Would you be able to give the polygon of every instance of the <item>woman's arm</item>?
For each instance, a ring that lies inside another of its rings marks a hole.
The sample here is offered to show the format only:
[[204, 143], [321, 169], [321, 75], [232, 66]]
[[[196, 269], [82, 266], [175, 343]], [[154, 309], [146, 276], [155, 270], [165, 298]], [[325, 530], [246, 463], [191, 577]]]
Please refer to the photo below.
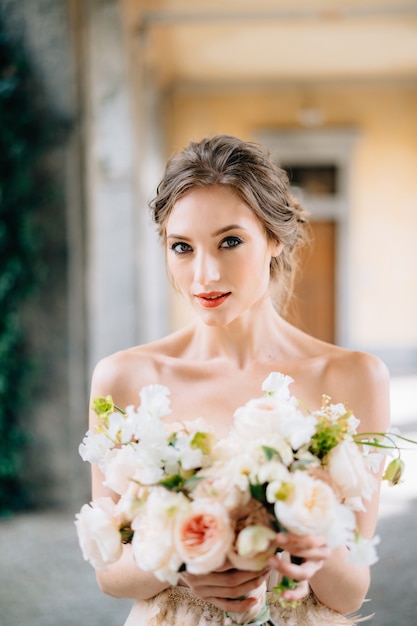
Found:
[[[351, 353], [341, 362], [329, 367], [327, 388], [335, 401], [345, 402], [360, 421], [359, 432], [386, 432], [390, 422], [389, 375], [386, 366], [375, 357], [361, 353]], [[370, 581], [370, 568], [366, 566], [356, 566], [346, 562], [347, 550], [342, 547], [333, 551], [330, 557], [324, 561], [323, 565], [310, 581], [310, 585], [317, 598], [327, 606], [343, 614], [351, 613], [359, 609], [368, 592]], [[378, 474], [378, 486], [370, 502], [365, 501], [366, 511], [357, 514], [357, 523], [362, 536], [369, 539], [374, 535], [377, 520], [380, 486], [383, 467]]]
[[[169, 586], [169, 584], [158, 580], [152, 573], [141, 570], [134, 559], [130, 543], [123, 546], [123, 555], [118, 561], [110, 565], [104, 570], [96, 570], [96, 576], [100, 589], [106, 594], [120, 598], [129, 598], [137, 600], [150, 598]], [[132, 387], [129, 380], [129, 368], [125, 367], [126, 357], [123, 352], [104, 359], [96, 366], [92, 380], [90, 399], [111, 394], [115, 403], [123, 408], [138, 401], [137, 390], [132, 398]], [[119, 498], [118, 494], [103, 485], [104, 476], [97, 466], [92, 465], [92, 498], [111, 497], [116, 503]], [[93, 410], [89, 413], [89, 429], [94, 432], [99, 420]]]

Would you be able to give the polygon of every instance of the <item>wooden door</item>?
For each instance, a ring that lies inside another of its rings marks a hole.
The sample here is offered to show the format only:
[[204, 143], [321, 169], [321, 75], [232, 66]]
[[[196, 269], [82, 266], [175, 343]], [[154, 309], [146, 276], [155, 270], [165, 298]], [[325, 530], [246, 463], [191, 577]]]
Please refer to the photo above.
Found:
[[295, 290], [290, 309], [286, 318], [292, 323], [306, 332], [318, 338], [331, 343], [335, 343], [335, 257], [336, 223], [332, 220], [327, 221], [311, 221], [312, 240], [311, 245], [302, 251], [299, 275], [295, 286]]

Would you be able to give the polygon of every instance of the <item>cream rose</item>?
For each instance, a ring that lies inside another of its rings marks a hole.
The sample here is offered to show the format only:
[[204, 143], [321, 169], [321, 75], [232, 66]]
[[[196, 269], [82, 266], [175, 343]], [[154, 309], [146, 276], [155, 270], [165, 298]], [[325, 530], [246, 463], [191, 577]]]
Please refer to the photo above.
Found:
[[218, 502], [203, 501], [192, 501], [189, 510], [180, 512], [176, 521], [174, 537], [175, 548], [186, 568], [191, 574], [204, 574], [215, 570], [223, 564], [234, 538], [234, 533], [230, 519], [225, 507]]
[[111, 498], [105, 497], [96, 500], [89, 505], [85, 504], [81, 509], [80, 513], [76, 515], [76, 519], [75, 523], [79, 542], [83, 555], [84, 559], [90, 562], [95, 569], [103, 569], [108, 565], [116, 561], [120, 558], [123, 549], [119, 530], [121, 521], [115, 513], [115, 505]]
[[330, 548], [349, 543], [353, 536], [356, 523], [353, 512], [347, 507], [339, 503], [331, 487], [322, 481], [314, 478], [302, 471], [293, 474], [291, 480], [292, 488], [288, 492], [286, 499], [277, 501], [274, 506], [275, 514], [281, 525], [288, 531], [298, 535], [307, 535], [311, 534], [323, 536]]
[[229, 466], [220, 468], [218, 467], [210, 467], [199, 473], [199, 479], [192, 493], [193, 500], [204, 500], [218, 502], [230, 513], [245, 505], [249, 501], [250, 496], [247, 477], [242, 478], [243, 485], [239, 483], [240, 476], [235, 476], [228, 473]]
[[169, 491], [161, 487], [151, 489], [145, 504], [140, 510], [132, 522], [131, 527], [135, 531], [132, 542], [132, 549], [136, 562], [140, 568], [146, 571], [153, 571], [157, 577], [161, 580], [176, 584], [178, 579], [178, 571], [182, 563], [182, 559], [175, 548], [173, 537], [178, 517], [190, 508], [190, 504], [188, 500], [183, 494]]
[[352, 508], [363, 510], [364, 506], [361, 502], [362, 499], [370, 499], [376, 487], [376, 480], [369, 469], [363, 456], [357, 444], [350, 439], [346, 439], [333, 448], [327, 456], [327, 468], [333, 482], [339, 490], [343, 499], [352, 503]]
[[296, 404], [288, 401], [284, 402], [273, 395], [269, 395], [249, 401], [246, 405], [237, 409], [234, 415], [232, 435], [246, 441], [260, 441], [269, 446], [271, 437], [280, 437], [295, 450], [309, 442], [315, 431], [317, 420], [313, 415], [304, 415], [298, 408]]

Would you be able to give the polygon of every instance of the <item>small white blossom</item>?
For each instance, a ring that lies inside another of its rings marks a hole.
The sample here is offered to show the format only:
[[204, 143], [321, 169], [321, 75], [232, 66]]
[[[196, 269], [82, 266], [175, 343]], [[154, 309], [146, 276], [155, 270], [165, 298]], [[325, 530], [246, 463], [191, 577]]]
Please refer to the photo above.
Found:
[[354, 541], [349, 544], [349, 551], [346, 561], [358, 566], [370, 566], [374, 564], [378, 561], [378, 557], [376, 547], [380, 541], [380, 537], [376, 534], [372, 539], [368, 540], [358, 536]]
[[100, 465], [102, 462], [106, 453], [115, 445], [110, 438], [106, 435], [102, 433], [94, 433], [88, 430], [82, 442], [79, 447], [79, 453], [83, 460], [95, 464]]
[[141, 403], [141, 411], [146, 412], [150, 415], [158, 419], [171, 413], [169, 394], [170, 396], [170, 390], [165, 386], [158, 384], [152, 384], [143, 388], [140, 393]]

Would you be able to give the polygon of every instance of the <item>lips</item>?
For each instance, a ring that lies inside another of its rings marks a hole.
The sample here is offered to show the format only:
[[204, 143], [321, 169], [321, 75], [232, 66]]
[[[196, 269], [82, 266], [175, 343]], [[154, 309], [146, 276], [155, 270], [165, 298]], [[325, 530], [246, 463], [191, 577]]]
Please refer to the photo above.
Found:
[[207, 293], [200, 293], [195, 295], [196, 298], [201, 305], [205, 308], [215, 308], [219, 306], [224, 303], [231, 294], [231, 292], [209, 292]]

